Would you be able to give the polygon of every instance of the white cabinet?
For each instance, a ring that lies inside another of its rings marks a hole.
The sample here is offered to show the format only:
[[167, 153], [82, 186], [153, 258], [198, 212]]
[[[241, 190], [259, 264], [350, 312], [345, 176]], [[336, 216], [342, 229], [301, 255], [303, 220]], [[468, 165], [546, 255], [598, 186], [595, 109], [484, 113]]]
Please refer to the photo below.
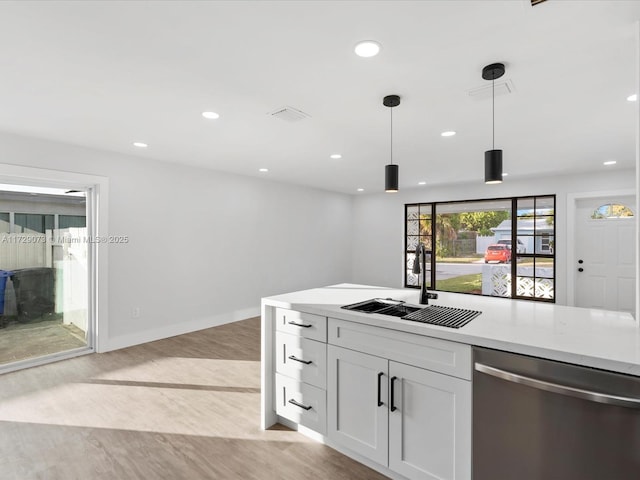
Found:
[[276, 410], [277, 414], [298, 424], [302, 425], [322, 434], [326, 434], [326, 391], [308, 384], [296, 381], [290, 378], [280, 374], [276, 374], [275, 384], [276, 382]]
[[276, 347], [275, 351], [276, 361], [276, 371], [293, 379], [318, 387], [322, 389], [326, 389], [326, 344], [304, 338], [300, 336], [287, 334], [280, 332], [276, 332]]
[[287, 420], [326, 436], [329, 444], [392, 477], [413, 480], [471, 480], [471, 346], [421, 335], [277, 307], [266, 307], [263, 345], [272, 345], [263, 351], [265, 368], [264, 397], [269, 399], [269, 421]]
[[275, 330], [274, 359], [276, 374], [274, 380], [275, 387], [274, 402], [277, 415], [322, 434], [326, 434], [326, 317], [277, 307], [275, 314]]
[[360, 454], [386, 466], [388, 459], [388, 409], [387, 405], [388, 387], [388, 360], [330, 345], [328, 345], [328, 384], [329, 388], [328, 405], [328, 434], [329, 438]]
[[327, 318], [322, 316], [281, 308], [276, 308], [275, 317], [276, 329], [279, 331], [326, 343], [327, 339]]
[[390, 380], [392, 384], [393, 400], [390, 405], [389, 424], [389, 468], [411, 479], [469, 479], [471, 475], [471, 382], [407, 365], [391, 361], [389, 369]]
[[[440, 340], [431, 344], [429, 338], [329, 318], [329, 342], [357, 347], [360, 351], [328, 344], [327, 395], [328, 436], [331, 440], [388, 468], [410, 479], [421, 480], [467, 480], [471, 478], [471, 382], [465, 378], [470, 375], [471, 363], [468, 346]], [[421, 365], [439, 366], [442, 371], [458, 373], [462, 378], [402, 363], [398, 359], [406, 360], [407, 355], [415, 356]]]

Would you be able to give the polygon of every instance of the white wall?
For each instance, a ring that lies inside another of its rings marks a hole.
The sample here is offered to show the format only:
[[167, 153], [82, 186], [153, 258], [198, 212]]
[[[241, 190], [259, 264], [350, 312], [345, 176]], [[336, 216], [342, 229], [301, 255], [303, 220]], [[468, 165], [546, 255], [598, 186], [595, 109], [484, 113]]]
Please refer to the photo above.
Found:
[[500, 185], [485, 185], [480, 177], [477, 183], [456, 185], [428, 186], [407, 190], [402, 190], [397, 194], [375, 194], [356, 197], [354, 204], [353, 240], [354, 244], [353, 267], [353, 281], [357, 283], [394, 287], [403, 287], [404, 204], [409, 203], [466, 200], [507, 197], [512, 196], [556, 194], [556, 299], [559, 304], [566, 304], [566, 290], [565, 285], [567, 274], [566, 242], [567, 236], [567, 193], [625, 189], [635, 189], [635, 175], [633, 170], [613, 170], [591, 174], [545, 177], [517, 181], [510, 178]]
[[[109, 235], [128, 235], [129, 244], [109, 246], [108, 314], [108, 341], [101, 344], [104, 350], [131, 345], [199, 329], [259, 314], [260, 297], [351, 280], [351, 239], [349, 233], [352, 221], [352, 200], [349, 196], [145, 159], [0, 133], [0, 163], [69, 171], [103, 176], [109, 178]], [[140, 318], [132, 318], [133, 308], [140, 308]]]

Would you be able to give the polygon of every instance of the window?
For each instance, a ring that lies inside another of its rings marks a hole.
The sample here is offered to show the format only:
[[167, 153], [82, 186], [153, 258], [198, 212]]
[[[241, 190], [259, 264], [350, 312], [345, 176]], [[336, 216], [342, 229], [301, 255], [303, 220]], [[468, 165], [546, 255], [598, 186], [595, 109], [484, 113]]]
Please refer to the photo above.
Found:
[[516, 260], [516, 298], [531, 298], [545, 300], [553, 300], [555, 287], [555, 265], [554, 256], [555, 234], [555, 196], [547, 196], [545, 197], [516, 198], [517, 208], [516, 228], [519, 236], [530, 248], [527, 254], [517, 255]]
[[487, 200], [444, 202], [405, 205], [405, 286], [417, 288], [420, 284], [420, 276], [412, 271], [417, 246], [422, 243], [429, 254], [430, 262], [426, 269], [426, 286], [436, 290], [481, 295], [549, 301], [554, 302], [555, 278], [555, 195], [507, 198]]
[[633, 211], [628, 207], [624, 205], [618, 204], [606, 204], [602, 205], [595, 210], [591, 216], [591, 219], [597, 220], [619, 218], [633, 218], [634, 216]]
[[58, 229], [73, 228], [86, 228], [86, 216], [74, 215], [59, 215], [58, 222], [59, 224]]
[[15, 233], [44, 233], [48, 230], [54, 230], [54, 215], [42, 214], [31, 214], [17, 213], [14, 215]]
[[0, 213], [0, 233], [10, 233], [10, 214], [8, 213]]
[[[405, 284], [408, 286], [419, 286], [419, 275], [412, 273], [416, 248], [420, 242], [426, 247], [427, 254], [432, 256], [432, 217], [433, 213], [431, 204], [422, 204], [418, 205], [406, 205], [406, 240], [405, 259], [406, 273]], [[429, 289], [432, 285], [431, 278], [431, 264], [426, 265], [426, 284]]]

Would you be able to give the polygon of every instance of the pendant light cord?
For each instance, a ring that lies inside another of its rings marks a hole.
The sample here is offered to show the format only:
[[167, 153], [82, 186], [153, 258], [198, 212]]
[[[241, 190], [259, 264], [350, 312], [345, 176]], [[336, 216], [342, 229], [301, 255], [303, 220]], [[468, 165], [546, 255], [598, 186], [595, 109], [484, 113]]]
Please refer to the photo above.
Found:
[[391, 162], [389, 163], [393, 164], [393, 107], [390, 108], [391, 122], [391, 126], [390, 131], [391, 135], [390, 148], [390, 154]]
[[492, 140], [493, 150], [495, 150], [495, 78], [492, 78]]

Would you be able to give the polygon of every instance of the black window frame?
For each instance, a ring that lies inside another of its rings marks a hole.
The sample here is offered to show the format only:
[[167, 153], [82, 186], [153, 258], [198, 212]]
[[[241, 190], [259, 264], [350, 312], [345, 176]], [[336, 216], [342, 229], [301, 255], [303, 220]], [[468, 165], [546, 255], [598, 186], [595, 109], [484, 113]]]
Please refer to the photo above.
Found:
[[[425, 235], [421, 235], [420, 226], [420, 216], [423, 210], [430, 212], [430, 235], [431, 248], [425, 249], [429, 256], [427, 289], [446, 292], [446, 290], [438, 290], [436, 280], [437, 262], [435, 252], [435, 246], [437, 241], [435, 224], [436, 218], [436, 209], [437, 205], [498, 201], [511, 201], [511, 239], [517, 239], [518, 201], [533, 200], [533, 208], [534, 230], [532, 235], [534, 248], [532, 253], [517, 253], [517, 243], [512, 243], [512, 258], [531, 258], [534, 266], [532, 275], [518, 275], [518, 261], [511, 261], [510, 265], [511, 273], [511, 295], [507, 297], [469, 293], [461, 293], [468, 295], [474, 295], [495, 298], [516, 299], [540, 302], [555, 303], [557, 296], [556, 265], [556, 256], [557, 232], [555, 226], [557, 225], [556, 194], [546, 194], [542, 195], [529, 195], [513, 197], [486, 198], [470, 200], [419, 202], [405, 204], [404, 213], [404, 252], [403, 259], [405, 267], [404, 272], [404, 288], [411, 288], [420, 289], [419, 285], [408, 284], [409, 254], [415, 254], [415, 249], [409, 249], [409, 236], [414, 238], [415, 234], [409, 235], [409, 210], [418, 208], [418, 241]], [[518, 295], [518, 277], [531, 278], [535, 284], [538, 278], [549, 278], [536, 276], [536, 259], [550, 259], [553, 264], [553, 298]], [[536, 243], [537, 236], [541, 238], [546, 234], [537, 234], [536, 229], [536, 221], [537, 217], [552, 217], [553, 232], [552, 236], [554, 247], [549, 253], [537, 252]], [[537, 214], [537, 205], [538, 199], [552, 199], [551, 214]]]

